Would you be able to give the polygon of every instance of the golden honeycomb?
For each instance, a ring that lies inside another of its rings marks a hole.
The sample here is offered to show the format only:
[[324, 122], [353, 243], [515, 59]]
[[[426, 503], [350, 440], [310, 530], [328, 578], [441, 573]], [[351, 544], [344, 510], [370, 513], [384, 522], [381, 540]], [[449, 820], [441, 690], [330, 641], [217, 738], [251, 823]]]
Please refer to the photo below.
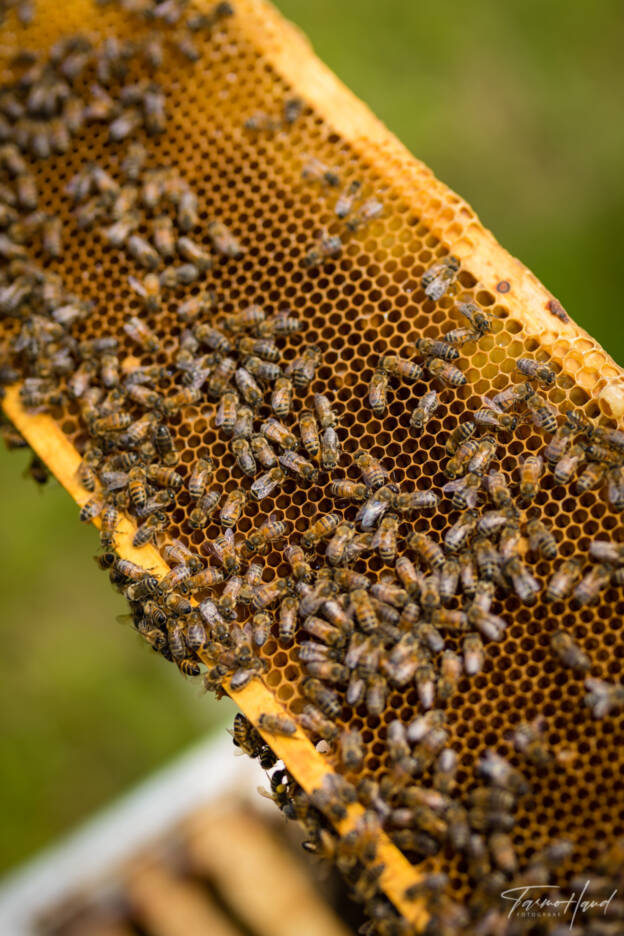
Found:
[[[168, 129], [156, 139], [137, 133], [149, 150], [149, 166], [170, 165], [192, 183], [199, 199], [200, 230], [217, 216], [246, 247], [242, 260], [219, 259], [207, 277], [222, 317], [256, 302], [270, 315], [287, 307], [304, 322], [301, 332], [280, 340], [283, 362], [290, 362], [308, 345], [317, 345], [323, 357], [306, 394], [295, 395], [290, 423], [316, 392], [328, 394], [337, 413], [342, 454], [337, 470], [308, 485], [289, 477], [274, 496], [246, 504], [236, 532], [246, 535], [275, 512], [289, 522], [291, 533], [304, 531], [317, 516], [332, 511], [353, 521], [358, 507], [332, 498], [329, 487], [338, 476], [360, 480], [352, 455], [363, 448], [379, 459], [401, 491], [442, 489], [448, 435], [490, 396], [520, 379], [514, 363], [522, 355], [550, 362], [557, 374], [553, 387], [539, 391], [561, 414], [570, 407], [611, 428], [624, 416], [624, 374], [521, 264], [501, 249], [462, 200], [433, 178], [314, 57], [304, 40], [263, 0], [238, 0], [235, 15], [195, 40], [202, 57], [196, 64], [172, 55], [158, 75], [167, 99]], [[583, 676], [561, 665], [550, 649], [551, 634], [563, 627], [591, 658], [591, 676], [614, 682], [622, 681], [624, 601], [623, 589], [610, 586], [596, 604], [577, 609], [569, 601], [524, 605], [512, 593], [496, 599], [491, 609], [509, 622], [502, 641], [487, 643], [484, 671], [461, 679], [444, 708], [458, 762], [457, 791], [462, 797], [475, 785], [475, 767], [486, 748], [493, 748], [526, 774], [532, 793], [521, 801], [512, 835], [521, 866], [553, 838], [571, 838], [575, 849], [560, 874], [593, 867], [604, 844], [624, 835], [624, 712], [596, 721], [583, 703]], [[117, 178], [123, 147], [107, 143], [105, 126], [90, 125], [78, 133], [68, 153], [31, 163], [45, 209], [63, 219], [65, 250], [60, 259], [50, 260], [35, 246], [34, 260], [61, 275], [68, 289], [95, 304], [91, 315], [74, 326], [78, 340], [114, 333], [130, 362], [149, 365], [155, 357], [138, 353], [122, 325], [140, 306], [127, 281], [142, 271], [126, 254], [107, 246], [98, 232], [79, 229], [64, 188], [87, 161], [96, 162]], [[420, 436], [410, 431], [410, 414], [429, 385], [392, 382], [386, 414], [375, 418], [368, 403], [368, 385], [382, 354], [412, 355], [417, 338], [436, 338], [463, 324], [450, 294], [433, 303], [424, 293], [420, 278], [435, 261], [450, 254], [460, 257], [459, 288], [492, 317], [492, 331], [462, 349], [460, 365], [467, 379], [465, 386], [440, 390], [441, 406]], [[531, 572], [543, 586], [563, 558], [586, 558], [591, 539], [623, 540], [621, 516], [607, 502], [604, 488], [578, 493], [546, 471], [529, 514], [543, 518], [556, 534], [559, 559], [532, 561]], [[26, 31], [8, 19], [0, 39], [5, 61], [20, 45], [43, 49], [65, 34], [83, 31], [95, 42], [112, 35], [137, 37], [144, 28], [134, 17], [108, 4], [96, 7], [83, 0], [61, 5], [40, 0], [37, 18]], [[312, 157], [337, 170], [344, 184], [357, 178], [366, 194], [382, 201], [384, 214], [346, 240], [341, 255], [309, 270], [303, 261], [322, 231], [340, 232], [329, 191], [302, 178], [302, 164]], [[87, 499], [71, 477], [86, 438], [75, 403], [54, 418], [24, 415], [10, 390], [4, 407], [30, 443], [77, 498]], [[210, 456], [216, 464], [215, 482], [226, 492], [245, 484], [243, 475], [214, 423], [216, 404], [202, 401], [169, 419], [179, 454], [178, 470], [187, 479], [196, 458]], [[369, 716], [365, 707], [344, 708], [340, 723], [361, 729], [367, 750], [361, 774], [380, 777], [388, 770], [386, 725], [396, 717], [409, 722], [419, 708], [417, 691], [392, 689], [382, 716]], [[274, 633], [260, 651], [268, 666], [262, 681], [279, 704], [296, 716], [302, 708], [299, 632], [292, 646], [282, 646]], [[302, 785], [312, 790], [326, 769], [341, 770], [335, 753], [319, 753], [300, 737], [270, 741]], [[523, 421], [513, 432], [500, 434], [498, 465], [514, 489], [524, 455], [540, 452], [548, 438], [537, 428]], [[198, 286], [172, 290], [159, 313], [142, 315], [161, 341], [156, 363], [168, 366], [183, 327], [175, 310]], [[546, 717], [545, 742], [564, 755], [545, 768], [531, 765], [515, 751], [511, 735], [518, 723]], [[167, 532], [208, 558], [218, 523], [196, 531], [187, 522], [193, 504], [186, 492], [178, 495]], [[386, 841], [387, 868], [380, 882], [400, 910], [422, 925], [422, 911], [402, 899], [404, 886], [419, 876]], [[417, 530], [439, 540], [459, 515], [447, 497], [437, 507], [400, 524], [402, 539]], [[304, 111], [291, 128], [274, 133], [246, 130], [244, 121], [256, 112], [276, 113], [294, 95], [304, 100]], [[447, 867], [452, 895], [461, 902], [471, 889], [464, 861], [454, 858]], [[234, 696], [251, 718], [267, 708], [267, 696], [252, 686]], [[280, 546], [264, 556], [264, 582], [290, 574]], [[132, 552], [127, 537], [119, 539], [119, 553], [164, 570], [152, 547]], [[376, 581], [390, 569], [374, 554], [352, 566]], [[174, 381], [164, 377], [158, 391], [170, 393]], [[461, 650], [461, 641], [446, 635], [446, 647]], [[262, 419], [272, 415], [266, 403], [256, 413]], [[320, 567], [325, 546], [320, 546], [314, 560]], [[141, 76], [133, 62], [127, 80]], [[209, 247], [208, 234], [195, 236]]]

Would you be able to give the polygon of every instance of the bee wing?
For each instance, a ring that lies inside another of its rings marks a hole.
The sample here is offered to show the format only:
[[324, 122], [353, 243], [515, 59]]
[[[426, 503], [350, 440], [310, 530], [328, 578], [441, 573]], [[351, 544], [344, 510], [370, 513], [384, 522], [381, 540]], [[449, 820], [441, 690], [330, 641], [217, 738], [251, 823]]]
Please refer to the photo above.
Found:
[[502, 413], [503, 411], [496, 401], [484, 394], [481, 398], [483, 402], [485, 407], [493, 410], [498, 413]]

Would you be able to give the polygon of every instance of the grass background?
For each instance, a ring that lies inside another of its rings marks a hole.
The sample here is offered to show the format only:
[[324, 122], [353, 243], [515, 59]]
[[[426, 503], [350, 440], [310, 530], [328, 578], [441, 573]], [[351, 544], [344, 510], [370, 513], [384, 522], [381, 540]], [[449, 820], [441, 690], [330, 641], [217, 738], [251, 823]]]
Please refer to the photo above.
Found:
[[[621, 118], [621, 90], [624, 85], [624, 7], [617, 1], [561, 0], [473, 0], [471, 4], [428, 0], [278, 0], [278, 6], [307, 32], [320, 56], [438, 176], [468, 200], [506, 248], [532, 268], [570, 313], [602, 343], [616, 360], [624, 364], [624, 323], [614, 304], [619, 293], [620, 251], [624, 238], [624, 186], [621, 181], [624, 123]], [[96, 547], [96, 532], [78, 525], [76, 507], [56, 483], [41, 493], [20, 477], [28, 458], [1, 451], [0, 460], [0, 793], [4, 807], [0, 852], [0, 869], [25, 857], [232, 714], [231, 709], [215, 703], [152, 654], [130, 630], [115, 621], [125, 608], [90, 558]]]

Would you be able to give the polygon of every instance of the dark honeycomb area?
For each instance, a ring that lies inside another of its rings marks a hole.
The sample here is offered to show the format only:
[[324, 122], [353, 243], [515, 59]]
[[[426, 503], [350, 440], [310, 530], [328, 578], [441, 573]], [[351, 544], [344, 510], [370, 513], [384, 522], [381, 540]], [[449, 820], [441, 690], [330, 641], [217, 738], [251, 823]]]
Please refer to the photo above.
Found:
[[[493, 331], [462, 349], [461, 367], [467, 378], [465, 387], [440, 391], [443, 405], [419, 437], [409, 429], [410, 415], [429, 383], [392, 384], [386, 416], [375, 419], [368, 404], [368, 384], [381, 354], [412, 356], [417, 337], [438, 337], [462, 324], [452, 295], [430, 302], [420, 285], [423, 272], [446, 253], [464, 226], [463, 203], [453, 196], [417, 215], [393, 169], [381, 177], [322, 116], [307, 105], [293, 128], [271, 134], [246, 131], [243, 121], [256, 111], [279, 112], [285, 99], [296, 94], [265, 59], [257, 40], [257, 4], [237, 3], [237, 14], [199, 43], [202, 58], [195, 66], [173, 55], [159, 77], [167, 96], [168, 130], [158, 140], [137, 134], [150, 152], [149, 166], [170, 165], [191, 183], [199, 198], [200, 224], [194, 239], [211, 244], [204, 227], [215, 217], [225, 222], [247, 250], [242, 260], [219, 259], [201, 286], [176, 289], [157, 314], [142, 313], [127, 280], [142, 273], [126, 254], [107, 246], [97, 231], [79, 230], [64, 187], [86, 161], [97, 161], [116, 178], [127, 146], [107, 143], [105, 128], [86, 127], [67, 154], [32, 163], [44, 210], [62, 217], [66, 247], [61, 260], [34, 257], [43, 267], [60, 273], [69, 289], [95, 303], [92, 315], [74, 328], [79, 339], [114, 333], [131, 362], [154, 363], [150, 355], [140, 355], [121, 327], [130, 313], [140, 314], [161, 339], [157, 363], [168, 365], [184, 326], [176, 315], [177, 305], [206, 285], [218, 295], [217, 318], [257, 302], [269, 315], [287, 307], [304, 321], [303, 331], [280, 341], [286, 363], [310, 343], [319, 346], [323, 359], [305, 395], [296, 394], [289, 426], [317, 392], [328, 394], [338, 415], [342, 453], [337, 470], [306, 486], [289, 477], [275, 496], [247, 504], [235, 531], [245, 535], [274, 513], [289, 521], [291, 542], [320, 514], [335, 511], [353, 521], [358, 507], [333, 500], [328, 487], [340, 476], [360, 480], [352, 455], [361, 447], [380, 460], [402, 491], [442, 489], [448, 435], [490, 396], [520, 378], [514, 361], [523, 354], [547, 361], [545, 349], [507, 309], [503, 296], [482, 288], [465, 263], [459, 277], [460, 288], [493, 317]], [[624, 834], [624, 713], [596, 722], [583, 704], [583, 676], [561, 665], [550, 650], [550, 635], [563, 627], [592, 659], [590, 675], [613, 682], [622, 681], [624, 598], [621, 589], [609, 588], [595, 605], [578, 610], [569, 601], [525, 606], [512, 595], [494, 602], [492, 610], [509, 622], [503, 641], [487, 644], [484, 670], [472, 678], [463, 677], [445, 707], [453, 747], [459, 756], [458, 792], [465, 795], [476, 784], [475, 767], [485, 748], [493, 748], [521, 769], [531, 784], [531, 794], [522, 800], [512, 838], [522, 863], [554, 837], [572, 838], [576, 849], [564, 871], [591, 867], [603, 843]], [[579, 556], [585, 564], [590, 541], [597, 538], [624, 541], [621, 517], [608, 504], [604, 489], [575, 494], [573, 485], [558, 485], [547, 470], [527, 517], [540, 516], [555, 531], [560, 558], [530, 562], [531, 571], [543, 586], [562, 558]], [[339, 170], [342, 182], [358, 178], [365, 194], [384, 202], [383, 216], [349, 238], [340, 257], [310, 270], [302, 262], [321, 231], [339, 232], [329, 191], [301, 179], [302, 164], [312, 156]], [[27, 34], [7, 22], [1, 41], [7, 51], [22, 42], [42, 48], [65, 32], [80, 29], [95, 39], [142, 28], [112, 6], [40, 4], [41, 14]], [[181, 472], [187, 479], [196, 457], [211, 456], [217, 467], [215, 481], [225, 491], [248, 484], [214, 423], [216, 404], [204, 401], [171, 417]], [[600, 368], [581, 339], [558, 342], [555, 386], [542, 393], [561, 412], [571, 407], [607, 424], [596, 401], [589, 396], [585, 371]], [[417, 692], [392, 690], [382, 717], [369, 717], [365, 708], [343, 710], [342, 724], [360, 728], [368, 749], [363, 771], [379, 777], [387, 771], [386, 725], [397, 717], [408, 723], [419, 710]], [[290, 647], [280, 646], [276, 632], [261, 650], [268, 664], [265, 682], [294, 715], [300, 711], [302, 670], [296, 653], [302, 630]], [[500, 434], [498, 465], [515, 491], [522, 458], [541, 451], [548, 437], [524, 422], [514, 432]], [[545, 740], [557, 755], [551, 767], [538, 769], [516, 753], [511, 737], [515, 726], [542, 716], [549, 722]], [[217, 523], [199, 531], [189, 526], [190, 497], [179, 494], [168, 532], [208, 558], [210, 541], [222, 531]], [[402, 542], [415, 529], [439, 539], [460, 514], [443, 495], [438, 508], [401, 523]], [[58, 416], [63, 430], [80, 451], [86, 441], [74, 405]], [[264, 556], [264, 582], [289, 573], [280, 546]], [[352, 566], [375, 580], [391, 570], [375, 555]], [[466, 867], [455, 858], [449, 873], [456, 897], [466, 895]], [[428, 218], [434, 210], [442, 235], [433, 236]], [[156, 389], [167, 395], [174, 382], [165, 378]], [[461, 642], [448, 635], [445, 646], [461, 651]], [[317, 568], [323, 563], [323, 545], [313, 554]], [[259, 419], [272, 415], [267, 404], [256, 411]]]

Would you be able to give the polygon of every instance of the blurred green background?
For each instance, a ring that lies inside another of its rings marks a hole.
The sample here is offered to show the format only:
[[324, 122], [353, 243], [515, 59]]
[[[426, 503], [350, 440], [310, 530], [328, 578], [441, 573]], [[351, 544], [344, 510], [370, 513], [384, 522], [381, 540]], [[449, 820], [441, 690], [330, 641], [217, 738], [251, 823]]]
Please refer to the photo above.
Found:
[[[309, 35], [319, 55], [438, 176], [468, 200], [506, 248], [530, 266], [576, 320], [589, 330], [620, 363], [624, 363], [624, 324], [612, 307], [619, 288], [619, 247], [624, 241], [624, 186], [621, 181], [624, 123], [621, 118], [621, 96], [624, 85], [624, 7], [615, 0], [570, 3], [566, 0], [474, 0], [470, 3], [397, 0], [281, 0], [277, 5]], [[0, 772], [4, 809], [0, 869], [20, 860], [232, 714], [226, 703], [215, 704], [142, 645], [140, 639], [116, 620], [124, 605], [92, 562], [97, 534], [78, 525], [76, 507], [56, 483], [41, 493], [20, 477], [28, 458], [0, 452], [0, 620], [2, 653], [0, 671]]]

